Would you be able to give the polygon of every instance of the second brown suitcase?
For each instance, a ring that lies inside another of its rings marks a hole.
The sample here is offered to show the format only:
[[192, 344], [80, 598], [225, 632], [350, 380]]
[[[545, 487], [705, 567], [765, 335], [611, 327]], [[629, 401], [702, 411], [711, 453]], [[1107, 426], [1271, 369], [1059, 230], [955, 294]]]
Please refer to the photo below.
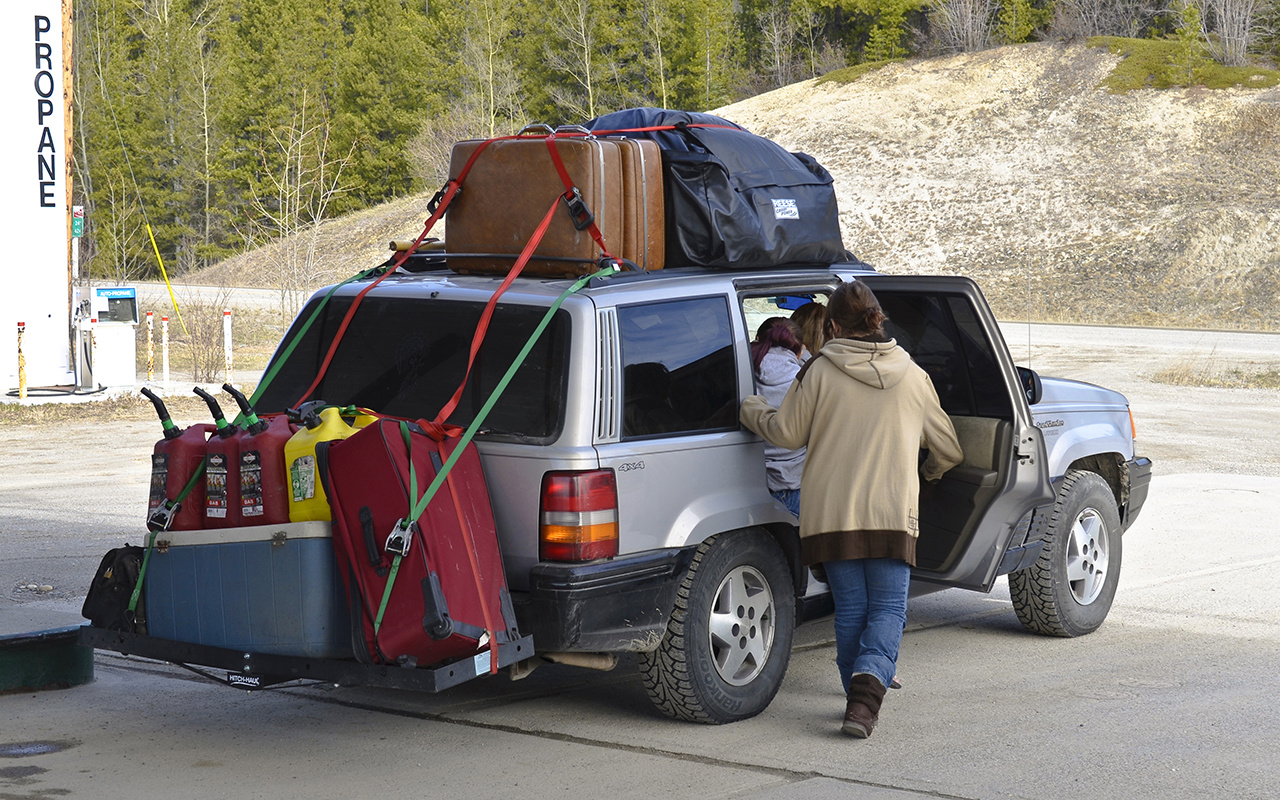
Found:
[[[506, 273], [530, 239], [553, 201], [566, 191], [543, 137], [495, 141], [480, 153], [448, 210], [446, 243], [450, 268], [457, 272]], [[660, 152], [655, 143], [645, 140], [563, 137], [554, 144], [574, 185], [578, 188], [612, 256], [631, 260], [644, 269], [661, 269], [665, 255], [663, 182]], [[602, 252], [588, 230], [577, 231], [566, 207], [562, 203], [525, 270], [526, 275], [554, 277], [583, 275], [592, 272]], [[450, 178], [456, 178], [483, 140], [458, 142], [451, 153]]]

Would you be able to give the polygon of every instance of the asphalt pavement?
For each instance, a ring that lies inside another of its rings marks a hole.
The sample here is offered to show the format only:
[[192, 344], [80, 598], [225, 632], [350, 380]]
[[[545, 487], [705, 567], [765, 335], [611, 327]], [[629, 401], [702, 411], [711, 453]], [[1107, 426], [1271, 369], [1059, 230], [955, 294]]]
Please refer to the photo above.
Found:
[[[1003, 580], [989, 595], [953, 590], [912, 599], [899, 667], [904, 689], [889, 692], [876, 733], [864, 742], [840, 735], [841, 698], [829, 620], [802, 626], [783, 687], [769, 709], [752, 719], [719, 728], [670, 721], [652, 709], [630, 659], [610, 673], [546, 664], [518, 683], [498, 674], [435, 695], [329, 686], [292, 687], [245, 693], [169, 665], [106, 653], [97, 654], [95, 682], [72, 689], [0, 697], [0, 798], [106, 797], [155, 798], [549, 797], [850, 798], [900, 800], [915, 798], [1151, 798], [1280, 798], [1280, 581], [1280, 457], [1274, 414], [1280, 392], [1157, 385], [1142, 377], [1172, 360], [1207, 353], [1269, 364], [1276, 337], [1215, 338], [1191, 332], [1135, 333], [1035, 325], [1031, 355], [1038, 370], [1110, 385], [1130, 395], [1139, 427], [1139, 451], [1156, 459], [1156, 477], [1141, 516], [1124, 538], [1120, 591], [1103, 628], [1080, 639], [1053, 639], [1024, 633], [1014, 615]], [[74, 622], [92, 571], [107, 548], [138, 540], [156, 424], [139, 422], [100, 426], [5, 426], [0, 432], [0, 608], [55, 613]], [[1027, 331], [1006, 329], [1014, 352]]]
[[[1023, 633], [1013, 614], [1003, 582], [989, 595], [953, 590], [913, 599], [899, 668], [905, 688], [890, 692], [873, 738], [858, 742], [838, 732], [842, 707], [829, 620], [802, 626], [784, 685], [771, 707], [754, 719], [714, 728], [667, 720], [652, 710], [630, 660], [608, 674], [549, 664], [517, 683], [502, 675], [480, 679], [437, 695], [327, 686], [241, 692], [167, 665], [100, 652], [95, 682], [75, 689], [0, 697], [6, 724], [0, 740], [0, 797], [302, 797], [567, 797], [920, 798], [1273, 798], [1278, 796], [1280, 593], [1274, 576], [1280, 557], [1275, 510], [1280, 478], [1188, 474], [1157, 477], [1139, 522], [1125, 536], [1121, 585], [1109, 619], [1097, 633], [1077, 639], [1054, 639]], [[39, 601], [68, 610], [71, 600]]]

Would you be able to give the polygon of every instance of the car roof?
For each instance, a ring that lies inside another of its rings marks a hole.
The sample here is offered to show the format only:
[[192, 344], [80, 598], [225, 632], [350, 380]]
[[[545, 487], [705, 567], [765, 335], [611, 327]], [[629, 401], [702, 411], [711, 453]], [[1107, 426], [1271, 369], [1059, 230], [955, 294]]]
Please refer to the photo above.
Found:
[[[686, 267], [649, 271], [628, 271], [593, 279], [580, 292], [585, 295], [600, 295], [637, 292], [670, 291], [678, 295], [688, 292], [705, 291], [708, 286], [731, 282], [736, 286], [747, 286], [756, 282], [773, 284], [810, 283], [816, 280], [829, 280], [832, 274], [878, 274], [871, 266], [862, 262], [850, 261], [819, 267], [804, 265], [762, 269], [733, 270], [699, 267]], [[402, 269], [382, 283], [378, 288], [397, 286], [414, 293], [436, 287], [454, 287], [491, 294], [505, 279], [505, 274], [460, 274], [441, 267], [407, 271]], [[577, 279], [558, 277], [521, 277], [516, 278], [506, 296], [511, 300], [524, 295], [535, 302], [538, 297], [554, 298], [564, 292]], [[343, 295], [361, 289], [368, 281], [357, 281], [344, 288]]]

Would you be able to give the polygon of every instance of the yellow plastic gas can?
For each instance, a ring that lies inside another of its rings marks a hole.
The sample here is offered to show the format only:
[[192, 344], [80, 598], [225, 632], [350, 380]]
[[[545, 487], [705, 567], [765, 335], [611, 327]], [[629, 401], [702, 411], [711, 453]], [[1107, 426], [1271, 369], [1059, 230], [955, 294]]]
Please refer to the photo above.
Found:
[[357, 432], [342, 419], [339, 407], [329, 407], [321, 410], [318, 415], [312, 414], [303, 418], [303, 426], [285, 444], [284, 452], [290, 490], [289, 501], [289, 518], [291, 522], [311, 520], [331, 520], [331, 510], [318, 471], [316, 461], [316, 447], [320, 442], [344, 439]]

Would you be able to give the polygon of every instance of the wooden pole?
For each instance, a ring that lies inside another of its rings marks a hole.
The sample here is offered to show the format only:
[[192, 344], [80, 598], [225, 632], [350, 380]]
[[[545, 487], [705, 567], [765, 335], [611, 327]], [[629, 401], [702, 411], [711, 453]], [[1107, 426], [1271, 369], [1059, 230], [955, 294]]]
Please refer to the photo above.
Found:
[[[73, 40], [73, 0], [61, 0], [62, 20], [62, 44], [64, 123], [64, 140], [63, 149], [64, 157], [65, 205], [67, 236], [67, 290], [66, 294], [68, 333], [68, 354], [75, 347], [73, 283], [72, 247], [79, 244], [71, 235], [72, 231], [73, 180], [72, 169], [73, 121], [73, 59], [74, 55]], [[72, 364], [73, 360], [69, 358], [68, 364]]]

